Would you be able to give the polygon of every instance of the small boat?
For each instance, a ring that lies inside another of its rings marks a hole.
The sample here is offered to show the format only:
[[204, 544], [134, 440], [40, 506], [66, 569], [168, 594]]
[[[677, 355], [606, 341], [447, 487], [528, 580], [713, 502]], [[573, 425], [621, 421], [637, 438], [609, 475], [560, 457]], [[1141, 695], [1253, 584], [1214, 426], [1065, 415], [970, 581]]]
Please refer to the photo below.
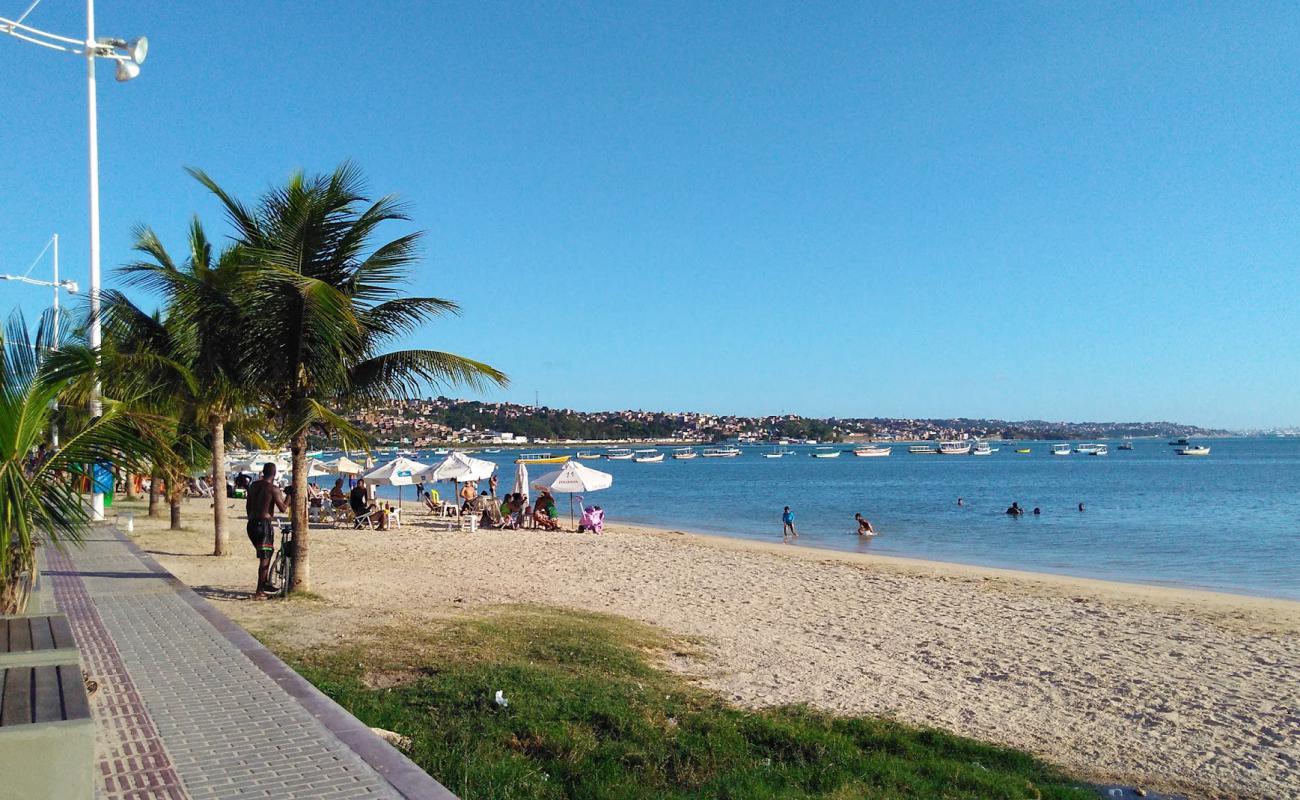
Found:
[[762, 454], [764, 458], [775, 459], [782, 458], [790, 452], [781, 448], [777, 448], [770, 452]]
[[1019, 448], [1014, 451], [1018, 454], [1028, 454], [1032, 452], [1032, 448]]
[[1098, 448], [1105, 447], [1103, 445], [1092, 443], [1082, 443], [1075, 446], [1074, 453], [1081, 454], [1093, 454]]
[[938, 448], [931, 445], [911, 445], [908, 450], [909, 454], [928, 455], [938, 454]]
[[576, 454], [576, 458], [583, 460], [598, 460], [604, 457], [600, 454], [594, 453], [587, 451], [581, 451]]
[[1061, 443], [1051, 445], [1051, 455], [1056, 456], [1068, 456], [1071, 452], [1071, 446], [1067, 443]]
[[431, 451], [436, 455], [447, 455], [451, 453], [451, 449], [446, 447], [441, 447]]
[[1105, 444], [1097, 444], [1089, 453], [1089, 455], [1096, 456], [1104, 456], [1108, 455], [1108, 446]]
[[542, 452], [540, 453], [528, 453], [522, 454], [516, 459], [514, 463], [519, 464], [535, 464], [564, 463], [570, 460], [570, 455], [553, 456], [551, 453]]
[[675, 460], [687, 460], [696, 458], [699, 455], [690, 447], [682, 447], [680, 448], [675, 448], [672, 453], [672, 458]]
[[486, 448], [482, 451], [485, 453], [501, 453], [503, 448]]
[[1210, 447], [1206, 446], [1190, 445], [1180, 448], [1176, 451], [1177, 455], [1184, 456], [1208, 456], [1210, 453]]
[[890, 455], [893, 448], [871, 445], [869, 446], [862, 446], [855, 448], [853, 452], [856, 457], [886, 457]]
[[627, 448], [611, 448], [606, 451], [605, 456], [606, 460], [632, 460], [635, 456], [632, 450]]
[[1167, 443], [1171, 446], [1179, 446], [1184, 447], [1189, 446], [1189, 441], [1187, 437], [1182, 437]]
[[1117, 449], [1121, 451], [1134, 451], [1134, 446], [1133, 442], [1129, 440], [1125, 440], [1119, 445]]
[[969, 454], [971, 450], [971, 444], [967, 442], [957, 442], [940, 442], [938, 453], [942, 455], [960, 455]]
[[723, 447], [716, 447], [706, 448], [700, 452], [702, 457], [709, 458], [723, 458], [736, 457], [741, 455], [740, 449], [734, 446], [725, 446]]
[[658, 463], [664, 461], [664, 454], [656, 450], [649, 449], [635, 451], [634, 461], [637, 463]]
[[977, 456], [989, 456], [996, 452], [989, 444], [982, 442], [977, 442], [970, 451], [970, 455]]
[[840, 450], [830, 447], [818, 447], [810, 454], [815, 458], [838, 458], [841, 454]]

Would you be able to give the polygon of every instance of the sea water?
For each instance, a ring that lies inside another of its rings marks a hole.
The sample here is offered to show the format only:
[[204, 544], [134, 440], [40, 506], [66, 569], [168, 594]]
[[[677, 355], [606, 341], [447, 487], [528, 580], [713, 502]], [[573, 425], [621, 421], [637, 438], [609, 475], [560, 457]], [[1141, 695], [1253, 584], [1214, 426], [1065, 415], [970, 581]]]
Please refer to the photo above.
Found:
[[[609, 520], [781, 542], [781, 512], [787, 504], [795, 512], [799, 546], [930, 559], [1144, 583], [1182, 586], [1300, 599], [1300, 438], [1206, 439], [1212, 450], [1208, 457], [1179, 456], [1164, 440], [1136, 440], [1134, 451], [1120, 451], [1112, 439], [1108, 456], [1051, 456], [1047, 442], [1006, 443], [992, 456], [911, 455], [905, 445], [895, 445], [889, 458], [858, 458], [849, 451], [834, 459], [811, 458], [812, 448], [794, 447], [780, 460], [761, 457], [770, 447], [744, 447], [742, 456], [643, 463], [600, 460], [581, 463], [614, 475], [611, 489], [587, 495], [584, 502], [603, 506]], [[508, 492], [514, 483], [518, 451], [474, 455], [500, 464], [500, 493]], [[866, 540], [856, 535], [855, 513], [862, 513], [880, 534]], [[529, 464], [530, 481], [559, 465]], [[1019, 518], [1004, 513], [1013, 500], [1030, 512]], [[435, 464], [441, 457], [420, 452], [418, 461]], [[567, 515], [569, 497], [558, 495], [560, 511]], [[548, 448], [555, 455], [576, 453], [572, 449]], [[380, 494], [396, 496], [387, 486]], [[1013, 452], [1028, 446], [1031, 454]]]

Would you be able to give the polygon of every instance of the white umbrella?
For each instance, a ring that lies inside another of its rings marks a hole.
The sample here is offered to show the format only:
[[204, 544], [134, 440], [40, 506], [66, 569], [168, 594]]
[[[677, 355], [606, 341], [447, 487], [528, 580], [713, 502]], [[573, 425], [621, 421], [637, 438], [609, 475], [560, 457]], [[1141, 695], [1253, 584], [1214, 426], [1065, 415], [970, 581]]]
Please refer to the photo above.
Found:
[[614, 477], [610, 474], [589, 468], [576, 461], [569, 461], [559, 470], [547, 473], [532, 482], [532, 486], [536, 488], [569, 493], [571, 504], [571, 525], [573, 521], [573, 494], [580, 492], [596, 491], [610, 488]]
[[290, 465], [276, 457], [251, 457], [240, 461], [235, 462], [229, 465], [229, 469], [238, 473], [243, 472], [261, 473], [266, 463], [272, 463], [276, 465], [277, 472], [282, 473], [290, 471]]
[[326, 465], [332, 472], [337, 474], [356, 475], [362, 473], [365, 469], [361, 465], [344, 456], [340, 457], [329, 462]]
[[521, 462], [517, 464], [515, 482], [513, 488], [513, 493], [520, 494], [522, 499], [526, 509], [530, 500], [529, 493], [527, 465]]
[[399, 487], [399, 507], [402, 499], [400, 490], [400, 486], [412, 485], [418, 481], [416, 476], [427, 468], [428, 466], [404, 457], [399, 457], [362, 476], [366, 481], [374, 485], [390, 485]]
[[426, 468], [417, 478], [434, 482], [452, 480], [455, 486], [453, 497], [458, 497], [458, 486], [460, 482], [468, 482], [488, 479], [496, 470], [496, 464], [489, 461], [474, 458], [459, 452], [454, 452], [437, 465]]
[[307, 472], [308, 478], [319, 477], [332, 474], [333, 472], [328, 465], [316, 459], [313, 459], [308, 462], [308, 468]]
[[450, 455], [437, 465], [429, 467], [419, 474], [417, 478], [434, 482], [449, 480], [460, 482], [484, 480], [490, 477], [497, 469], [496, 464], [485, 460], [473, 458], [462, 453], [457, 452]]

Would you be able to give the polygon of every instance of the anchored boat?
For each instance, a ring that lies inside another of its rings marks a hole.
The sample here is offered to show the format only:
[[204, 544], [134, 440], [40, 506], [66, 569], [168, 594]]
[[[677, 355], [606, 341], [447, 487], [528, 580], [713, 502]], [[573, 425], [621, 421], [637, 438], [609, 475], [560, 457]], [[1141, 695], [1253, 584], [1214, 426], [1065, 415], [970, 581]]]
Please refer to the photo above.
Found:
[[636, 450], [634, 460], [637, 463], [658, 463], [664, 461], [664, 454], [654, 449]]
[[672, 458], [675, 460], [687, 460], [696, 458], [699, 454], [690, 447], [682, 447], [673, 449]]
[[570, 460], [570, 455], [553, 456], [551, 453], [526, 453], [520, 455], [515, 461], [516, 464], [534, 464], [557, 463], [564, 463]]
[[635, 456], [634, 452], [630, 449], [626, 448], [609, 448], [605, 454], [605, 458], [609, 460], [632, 460]]
[[872, 445], [870, 446], [862, 446], [855, 448], [853, 452], [856, 457], [886, 457], [890, 455], [892, 448]]
[[1054, 456], [1068, 456], [1071, 452], [1071, 446], [1067, 443], [1061, 443], [1051, 445], [1051, 454]]
[[1188, 445], [1177, 450], [1177, 455], [1184, 456], [1208, 456], [1210, 453], [1210, 447], [1206, 446]]

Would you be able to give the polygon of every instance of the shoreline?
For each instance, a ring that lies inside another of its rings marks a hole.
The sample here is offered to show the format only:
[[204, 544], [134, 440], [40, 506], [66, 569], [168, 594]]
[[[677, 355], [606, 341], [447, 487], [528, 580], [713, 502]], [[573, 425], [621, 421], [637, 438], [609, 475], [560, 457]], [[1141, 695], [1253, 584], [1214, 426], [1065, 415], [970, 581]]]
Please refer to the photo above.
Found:
[[1203, 595], [1205, 604], [1256, 606], [1264, 609], [1278, 603], [1281, 610], [1291, 609], [1300, 625], [1300, 599], [1245, 591], [1228, 591], [1177, 583], [1157, 583], [1010, 567], [892, 554], [865, 553], [826, 547], [814, 544], [776, 542], [775, 536], [765, 537], [696, 530], [638, 520], [614, 525], [619, 529], [639, 530], [649, 534], [670, 534], [702, 539], [718, 547], [752, 547], [758, 551], [794, 555], [807, 552], [805, 557], [815, 560], [829, 558], [872, 566], [892, 567], [905, 571], [909, 568], [957, 577], [988, 576], [999, 578], [1021, 580], [1065, 587], [1072, 585], [1120, 594], [1167, 596], [1171, 599], [1190, 600]]

